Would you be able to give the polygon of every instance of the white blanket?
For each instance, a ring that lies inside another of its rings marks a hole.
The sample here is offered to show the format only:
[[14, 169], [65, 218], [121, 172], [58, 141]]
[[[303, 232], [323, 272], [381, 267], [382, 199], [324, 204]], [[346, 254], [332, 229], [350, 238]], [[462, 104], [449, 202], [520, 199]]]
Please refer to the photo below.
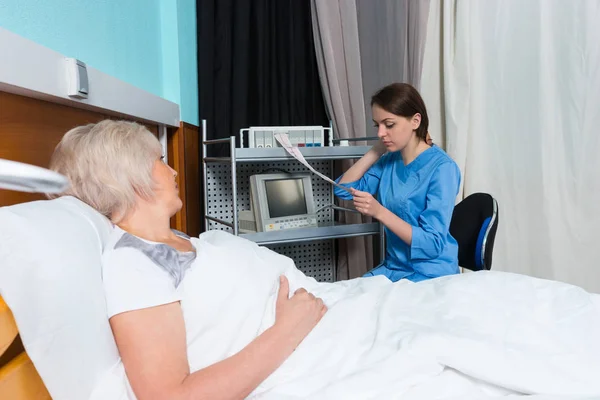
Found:
[[253, 392], [250, 399], [476, 399], [537, 393], [536, 399], [571, 398], [600, 398], [600, 301], [597, 296], [570, 285], [512, 274], [488, 271], [441, 278], [419, 283], [404, 281], [393, 283], [382, 277], [363, 278], [337, 283], [319, 283], [298, 271], [291, 260], [243, 239], [217, 231], [211, 231], [194, 240], [199, 256], [180, 286], [188, 343], [188, 354], [192, 372], [236, 353], [274, 323], [278, 276], [283, 273], [289, 278], [291, 291], [303, 287], [324, 299], [330, 310], [287, 361]]

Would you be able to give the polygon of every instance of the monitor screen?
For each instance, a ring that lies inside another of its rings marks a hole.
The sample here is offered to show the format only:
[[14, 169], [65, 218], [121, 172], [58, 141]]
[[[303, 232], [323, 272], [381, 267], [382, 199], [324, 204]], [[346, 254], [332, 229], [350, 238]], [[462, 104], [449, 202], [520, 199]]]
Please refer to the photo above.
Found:
[[305, 191], [302, 179], [280, 179], [276, 180], [266, 180], [265, 183], [266, 194], [270, 218], [286, 217], [287, 216], [307, 214], [307, 207], [305, 197]]

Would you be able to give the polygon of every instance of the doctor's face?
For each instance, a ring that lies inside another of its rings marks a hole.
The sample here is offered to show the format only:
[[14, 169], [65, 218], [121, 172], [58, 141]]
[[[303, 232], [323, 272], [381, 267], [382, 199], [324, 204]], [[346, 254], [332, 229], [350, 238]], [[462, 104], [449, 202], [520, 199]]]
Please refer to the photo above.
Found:
[[415, 130], [419, 127], [421, 115], [417, 114], [411, 117], [405, 117], [396, 115], [387, 111], [375, 104], [372, 108], [373, 121], [377, 130], [377, 135], [382, 142], [390, 152], [398, 151], [404, 149], [409, 142], [416, 136]]

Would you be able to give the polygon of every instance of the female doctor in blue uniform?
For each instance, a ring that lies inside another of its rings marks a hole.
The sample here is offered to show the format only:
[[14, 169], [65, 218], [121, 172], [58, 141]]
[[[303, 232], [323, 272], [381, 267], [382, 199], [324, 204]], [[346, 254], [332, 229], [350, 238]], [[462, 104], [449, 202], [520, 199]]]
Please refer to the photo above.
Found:
[[364, 276], [384, 275], [393, 281], [408, 279], [415, 282], [460, 272], [457, 259], [458, 245], [449, 232], [450, 222], [460, 184], [460, 171], [455, 162], [439, 147], [428, 144], [428, 118], [425, 104], [417, 90], [408, 84], [394, 83], [379, 90], [372, 98], [371, 102], [373, 119], [380, 141], [336, 181], [351, 189], [351, 194], [337, 187], [334, 192], [340, 198], [353, 201], [355, 208], [361, 213], [375, 218], [385, 225], [386, 239], [386, 256], [383, 263]]

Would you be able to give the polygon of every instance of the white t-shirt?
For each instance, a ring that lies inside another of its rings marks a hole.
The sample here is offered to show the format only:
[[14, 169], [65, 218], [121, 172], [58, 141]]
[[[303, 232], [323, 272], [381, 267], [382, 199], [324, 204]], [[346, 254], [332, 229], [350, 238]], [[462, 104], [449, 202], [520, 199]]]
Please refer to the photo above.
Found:
[[[115, 226], [103, 255], [103, 281], [107, 306], [108, 317], [129, 311], [137, 310], [181, 301], [182, 297], [178, 287], [185, 274], [190, 267], [196, 256], [196, 252], [180, 252], [165, 244], [149, 241], [130, 234]], [[181, 236], [187, 238], [183, 233], [175, 232]]]

